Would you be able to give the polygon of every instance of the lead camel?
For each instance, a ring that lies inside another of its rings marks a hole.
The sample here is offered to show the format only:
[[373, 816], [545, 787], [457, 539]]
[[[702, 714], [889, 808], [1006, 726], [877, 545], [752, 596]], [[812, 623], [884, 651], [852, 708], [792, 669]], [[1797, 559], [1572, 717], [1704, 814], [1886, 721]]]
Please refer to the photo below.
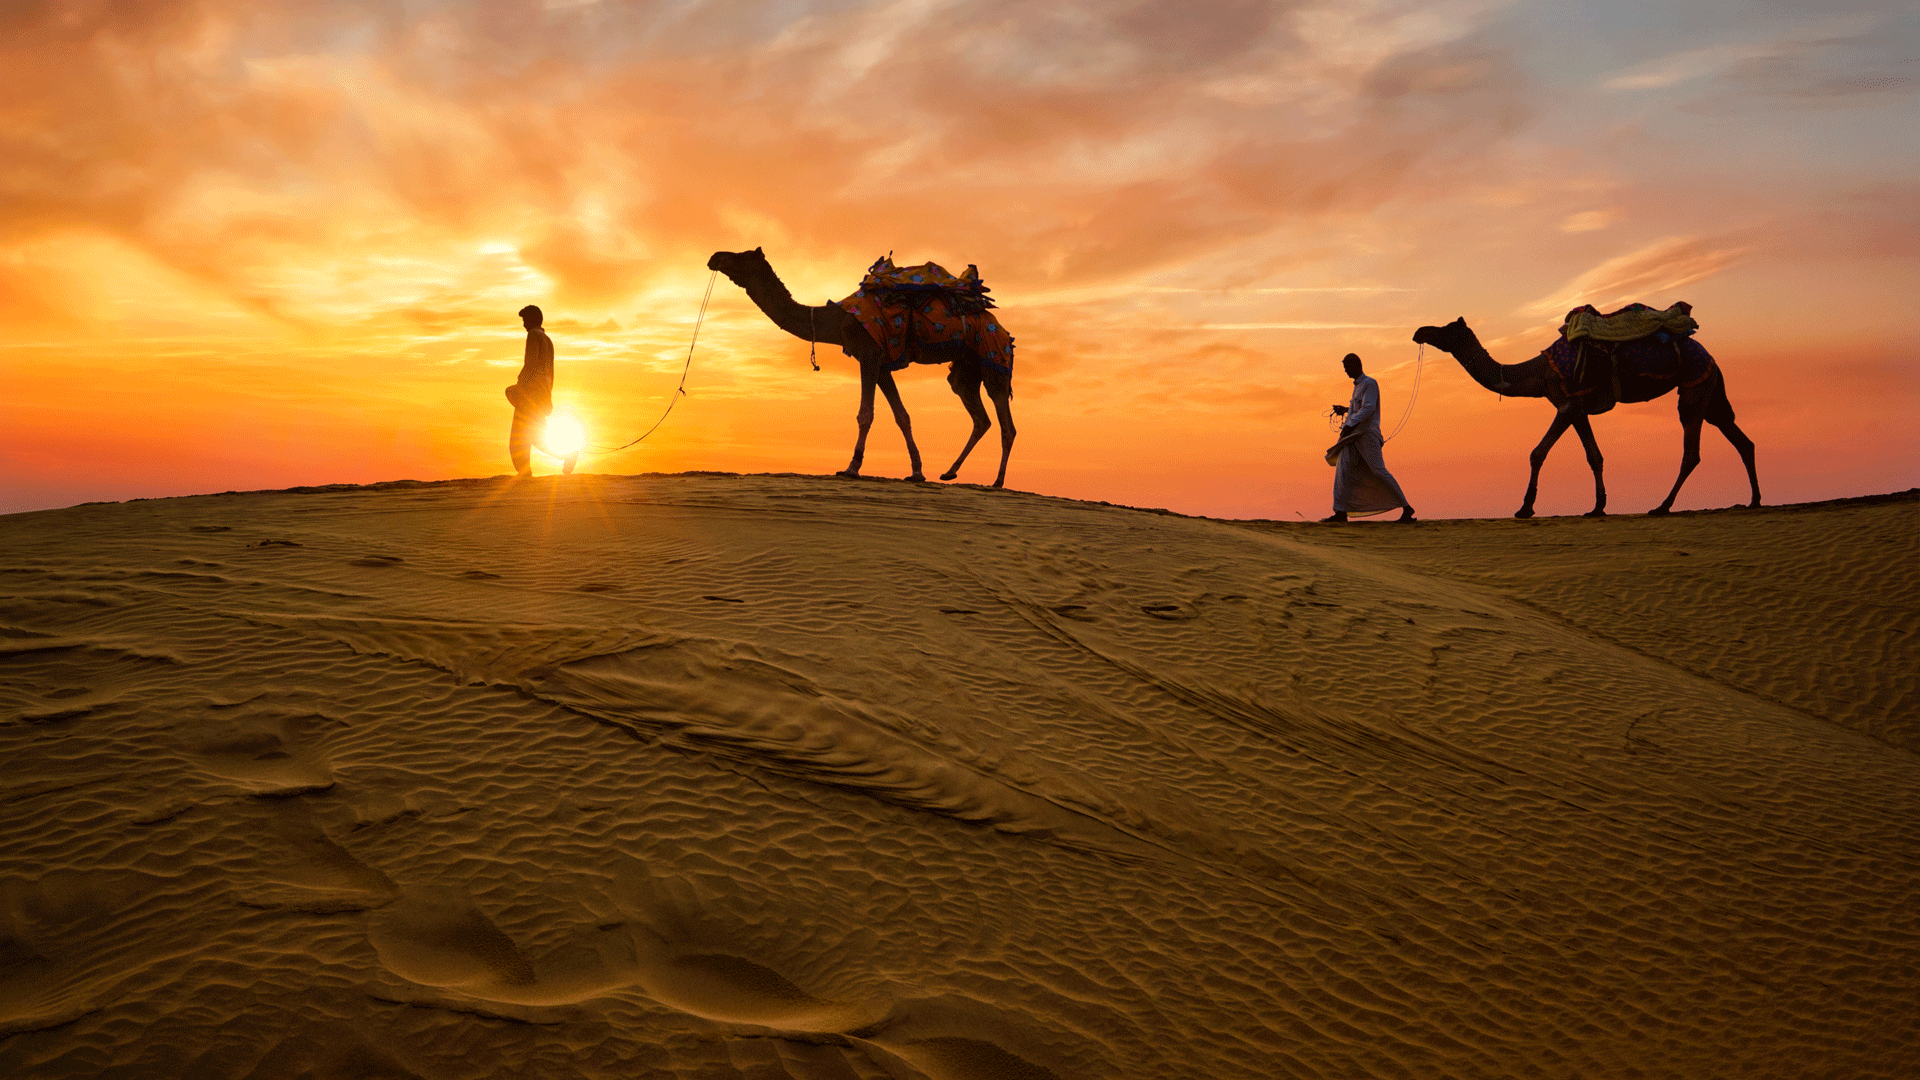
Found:
[[1618, 394], [1572, 393], [1550, 365], [1547, 352], [1517, 365], [1498, 364], [1486, 351], [1462, 318], [1444, 326], [1422, 326], [1413, 335], [1414, 342], [1433, 346], [1453, 356], [1478, 384], [1503, 396], [1545, 398], [1556, 407], [1556, 415], [1542, 440], [1530, 454], [1531, 475], [1522, 506], [1514, 517], [1532, 518], [1541, 468], [1554, 445], [1570, 426], [1579, 434], [1595, 479], [1595, 506], [1586, 516], [1604, 516], [1606, 503], [1602, 455], [1592, 431], [1590, 415], [1610, 409], [1614, 401], [1629, 402], [1651, 401], [1678, 389], [1678, 410], [1683, 429], [1683, 453], [1677, 480], [1665, 500], [1648, 514], [1668, 514], [1682, 487], [1699, 461], [1702, 422], [1714, 424], [1741, 455], [1752, 488], [1750, 507], [1761, 505], [1753, 441], [1737, 426], [1720, 367], [1707, 356], [1708, 374], [1692, 385], [1684, 385], [1679, 371], [1671, 376], [1634, 374], [1632, 360], [1637, 350], [1665, 350], [1676, 358], [1695, 349], [1703, 357], [1706, 351], [1689, 337], [1662, 343], [1652, 337], [1619, 343], [1613, 357], [1618, 370]]
[[[750, 299], [780, 328], [806, 341], [839, 346], [859, 362], [862, 386], [857, 439], [849, 466], [838, 475], [858, 477], [864, 458], [865, 444], [874, 415], [874, 389], [884, 394], [905, 439], [912, 469], [909, 481], [924, 481], [920, 456], [911, 429], [911, 422], [889, 367], [889, 356], [852, 314], [832, 302], [816, 308], [798, 303], [778, 277], [759, 248], [745, 252], [715, 252], [707, 267], [723, 274], [746, 291]], [[1003, 487], [1015, 431], [1010, 408], [1011, 376], [981, 362], [978, 356], [946, 354], [916, 354], [916, 363], [950, 363], [948, 382], [969, 413], [974, 427], [965, 446], [941, 480], [953, 480], [971, 451], [992, 425], [980, 396], [983, 387], [994, 405], [1001, 431], [1002, 457], [993, 488]]]

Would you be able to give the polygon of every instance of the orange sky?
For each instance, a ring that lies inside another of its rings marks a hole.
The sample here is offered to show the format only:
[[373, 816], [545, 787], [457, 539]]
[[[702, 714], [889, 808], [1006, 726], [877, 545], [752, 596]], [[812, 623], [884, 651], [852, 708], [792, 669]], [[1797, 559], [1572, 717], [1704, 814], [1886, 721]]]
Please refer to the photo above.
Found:
[[[1464, 315], [1503, 360], [1531, 357], [1571, 305], [1691, 301], [1758, 457], [1769, 503], [1872, 493], [1920, 485], [1920, 389], [1911, 298], [1920, 293], [1920, 21], [1873, 4], [1683, 1], [1677, 3], [1083, 2], [296, 2], [78, 0], [0, 6], [0, 354], [10, 399], [0, 511], [218, 490], [502, 474], [522, 303], [544, 306], [558, 353], [557, 399], [603, 441], [626, 441], [652, 423], [677, 380], [713, 250], [762, 247], [799, 298], [844, 297], [874, 257], [980, 267], [1017, 339], [1015, 488], [1224, 516], [1321, 517], [1328, 508], [1327, 406], [1348, 396], [1338, 357], [1357, 350], [1380, 379], [1390, 428], [1412, 389], [1415, 327]], [[859, 386], [852, 361], [823, 351], [820, 373], [722, 278], [680, 408], [643, 448], [586, 461], [588, 471], [832, 471], [847, 463]], [[1493, 398], [1430, 350], [1415, 411], [1386, 458], [1425, 517], [1511, 513], [1550, 405]], [[1672, 484], [1680, 440], [1671, 396], [1597, 420], [1614, 511], [1645, 510]], [[965, 415], [934, 367], [901, 380], [931, 473], [964, 441]], [[1732, 450], [1712, 431], [1681, 508], [1743, 502], [1745, 478]], [[1570, 437], [1542, 475], [1542, 513], [1580, 512], [1591, 503], [1585, 461]], [[868, 473], [903, 476], [906, 455], [884, 409], [869, 443]], [[997, 453], [990, 436], [961, 479], [991, 481]]]

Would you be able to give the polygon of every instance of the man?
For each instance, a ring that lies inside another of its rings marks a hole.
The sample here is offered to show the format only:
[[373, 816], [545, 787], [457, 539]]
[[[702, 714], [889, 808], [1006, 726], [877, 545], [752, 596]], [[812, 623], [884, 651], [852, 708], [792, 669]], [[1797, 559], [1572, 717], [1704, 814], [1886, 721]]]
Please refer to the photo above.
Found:
[[1338, 442], [1330, 453], [1338, 452], [1333, 497], [1333, 514], [1325, 522], [1346, 522], [1350, 513], [1364, 516], [1401, 508], [1400, 522], [1414, 522], [1415, 512], [1384, 463], [1380, 427], [1379, 391], [1376, 381], [1364, 373], [1360, 357], [1349, 352], [1343, 359], [1344, 372], [1353, 380], [1354, 389], [1348, 406], [1333, 405], [1334, 413], [1345, 417]]
[[[506, 396], [515, 409], [509, 436], [509, 452], [516, 474], [522, 477], [531, 477], [530, 448], [535, 446], [549, 454], [545, 442], [546, 420], [553, 410], [551, 394], [554, 376], [554, 352], [552, 343], [543, 330], [543, 313], [539, 307], [530, 304], [518, 312], [527, 333], [523, 365], [516, 383], [506, 388]], [[563, 458], [563, 474], [571, 474], [577, 462], [578, 451]]]

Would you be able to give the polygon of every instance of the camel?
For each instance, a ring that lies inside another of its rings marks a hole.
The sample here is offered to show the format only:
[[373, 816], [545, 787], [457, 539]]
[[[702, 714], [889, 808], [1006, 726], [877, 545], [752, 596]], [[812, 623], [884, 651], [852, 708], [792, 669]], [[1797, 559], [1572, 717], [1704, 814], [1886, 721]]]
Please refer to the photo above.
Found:
[[[796, 302], [759, 248], [744, 252], [715, 252], [707, 267], [726, 275], [780, 328], [806, 341], [836, 345], [859, 362], [862, 386], [857, 438], [849, 466], [837, 475], [859, 477], [867, 437], [874, 415], [874, 390], [883, 392], [906, 441], [912, 468], [908, 481], [924, 482], [920, 455], [911, 430], [911, 422], [894, 379], [885, 351], [854, 316], [833, 302], [814, 308]], [[967, 457], [992, 424], [981, 399], [982, 386], [993, 402], [1001, 430], [1002, 456], [993, 488], [1004, 486], [1008, 461], [1016, 433], [1010, 409], [1011, 378], [963, 348], [926, 348], [914, 352], [914, 363], [950, 363], [948, 382], [974, 421], [971, 436], [941, 480], [954, 480]]]
[[[1548, 361], [1549, 349], [1533, 359], [1516, 365], [1499, 364], [1489, 355], [1462, 318], [1444, 326], [1421, 326], [1412, 337], [1415, 342], [1435, 347], [1453, 356], [1477, 383], [1504, 396], [1547, 398], [1558, 410], [1546, 434], [1530, 455], [1531, 475], [1522, 506], [1513, 516], [1525, 519], [1533, 516], [1540, 471], [1549, 453], [1570, 425], [1579, 434], [1594, 476], [1596, 501], [1588, 517], [1604, 516], [1606, 503], [1602, 458], [1588, 417], [1611, 408], [1614, 398], [1602, 393], [1572, 394]], [[1706, 357], [1710, 366], [1707, 377], [1691, 386], [1681, 385], [1681, 376], [1659, 377], [1628, 373], [1629, 364], [1620, 364], [1618, 402], [1652, 401], [1678, 388], [1678, 409], [1683, 429], [1683, 453], [1678, 478], [1665, 500], [1648, 514], [1656, 516], [1668, 514], [1685, 481], [1698, 464], [1702, 421], [1713, 423], [1741, 455], [1751, 483], [1753, 508], [1761, 504], [1753, 443], [1737, 425], [1719, 366]], [[1703, 357], [1706, 351], [1689, 337], [1664, 341], [1648, 338], [1620, 343], [1616, 357], [1628, 359], [1635, 349], [1661, 350], [1667, 360], [1677, 359], [1682, 349]]]

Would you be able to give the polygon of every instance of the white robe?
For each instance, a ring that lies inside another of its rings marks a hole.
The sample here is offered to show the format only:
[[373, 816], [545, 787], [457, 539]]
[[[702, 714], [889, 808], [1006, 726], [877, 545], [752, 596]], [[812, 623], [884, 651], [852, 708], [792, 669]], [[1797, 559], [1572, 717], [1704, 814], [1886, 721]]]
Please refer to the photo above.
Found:
[[1345, 426], [1360, 429], [1360, 435], [1342, 448], [1336, 466], [1332, 509], [1352, 516], [1366, 516], [1406, 507], [1409, 503], [1383, 461], [1378, 386], [1373, 378], [1363, 375], [1355, 380]]

